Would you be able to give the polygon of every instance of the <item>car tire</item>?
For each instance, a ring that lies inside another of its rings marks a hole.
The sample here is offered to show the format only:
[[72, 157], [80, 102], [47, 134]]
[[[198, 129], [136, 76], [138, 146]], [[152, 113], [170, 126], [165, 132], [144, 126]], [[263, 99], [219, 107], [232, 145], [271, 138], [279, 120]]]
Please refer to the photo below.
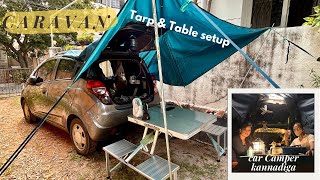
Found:
[[26, 122], [31, 124], [32, 123], [36, 122], [36, 119], [34, 115], [32, 114], [28, 105], [25, 101], [22, 101], [22, 107], [25, 119]]
[[70, 137], [78, 154], [82, 155], [86, 155], [90, 154], [96, 150], [97, 142], [92, 140], [89, 135], [87, 130], [83, 123], [79, 118], [76, 118], [72, 120], [70, 127]]

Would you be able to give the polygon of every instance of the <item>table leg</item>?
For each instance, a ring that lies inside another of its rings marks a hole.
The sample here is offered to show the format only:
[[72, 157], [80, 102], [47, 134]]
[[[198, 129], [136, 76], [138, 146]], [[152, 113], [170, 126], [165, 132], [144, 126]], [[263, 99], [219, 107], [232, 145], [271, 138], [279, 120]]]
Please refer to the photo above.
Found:
[[148, 127], [145, 127], [142, 139], [146, 136], [148, 131]]
[[[145, 127], [142, 139], [146, 137], [144, 136], [146, 136], [148, 131], [148, 127]], [[143, 146], [143, 150], [146, 152], [148, 152], [149, 151], [147, 146]]]
[[154, 137], [153, 133], [151, 133], [147, 135], [146, 134], [145, 138], [144, 138], [140, 141], [140, 145], [130, 154], [131, 155], [124, 160], [128, 163], [142, 148], [147, 145], [151, 143], [152, 141], [153, 143]]
[[106, 159], [106, 167], [107, 175], [107, 179], [111, 179], [110, 174], [111, 174], [110, 171], [110, 164], [109, 155], [106, 151], [105, 153]]
[[209, 138], [211, 141], [218, 155], [218, 157], [217, 161], [219, 162], [220, 160], [220, 156], [225, 153], [225, 150], [220, 146], [221, 145], [217, 143], [219, 142], [220, 144], [220, 136], [218, 136], [218, 140], [217, 138], [218, 142], [215, 141], [213, 137], [208, 133], [206, 133]]
[[152, 146], [150, 153], [152, 156], [154, 153], [154, 152], [157, 141], [159, 135], [159, 131], [157, 130], [155, 130], [155, 134]]
[[[220, 135], [218, 135], [217, 138], [217, 145], [219, 149], [220, 150], [221, 150], [220, 141]], [[216, 161], [220, 162], [220, 158], [222, 154], [222, 151], [219, 151], [218, 156], [218, 160]]]
[[173, 176], [173, 180], [178, 180], [177, 171], [174, 171]]
[[226, 136], [226, 130], [224, 133], [224, 151], [226, 148], [226, 139], [227, 141]]
[[130, 154], [131, 155], [124, 160], [128, 163], [137, 153], [138, 153], [140, 149], [142, 149], [144, 145], [142, 144], [141, 144]]

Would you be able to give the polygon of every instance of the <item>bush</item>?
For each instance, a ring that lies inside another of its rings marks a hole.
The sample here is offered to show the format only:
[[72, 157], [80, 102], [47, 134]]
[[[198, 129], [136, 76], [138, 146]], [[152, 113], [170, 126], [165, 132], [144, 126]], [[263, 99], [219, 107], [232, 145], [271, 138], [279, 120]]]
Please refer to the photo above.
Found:
[[76, 48], [76, 46], [74, 45], [67, 44], [64, 48], [66, 51], [71, 50], [77, 49]]
[[319, 88], [320, 86], [320, 75], [319, 77], [313, 69], [311, 69], [310, 77], [312, 78], [312, 84], [313, 82], [312, 86], [316, 88]]
[[25, 83], [32, 71], [31, 69], [12, 69], [8, 71], [7, 72], [7, 76], [10, 80], [7, 82], [14, 83], [18, 84]]
[[[316, 27], [320, 27], [320, 6], [315, 6], [317, 7], [314, 7], [315, 14], [312, 15], [308, 17], [307, 17], [303, 19], [307, 22], [303, 23], [303, 25], [308, 26]], [[319, 30], [320, 32], [320, 29]]]
[[94, 34], [92, 33], [81, 33], [83, 34], [78, 34], [77, 37], [77, 41], [78, 41], [80, 45], [87, 45], [91, 43], [92, 41], [93, 43]]

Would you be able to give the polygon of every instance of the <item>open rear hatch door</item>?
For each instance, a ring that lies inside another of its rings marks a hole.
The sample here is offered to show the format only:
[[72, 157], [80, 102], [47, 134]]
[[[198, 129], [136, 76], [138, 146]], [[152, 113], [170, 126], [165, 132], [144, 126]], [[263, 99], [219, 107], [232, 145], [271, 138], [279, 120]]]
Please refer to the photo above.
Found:
[[[142, 23], [129, 23], [119, 31], [112, 39], [105, 50], [103, 50], [108, 52], [111, 51], [117, 51], [124, 52], [128, 51], [138, 53], [142, 52], [147, 51], [155, 50], [154, 35], [154, 27], [149, 27]], [[164, 29], [159, 29], [159, 36], [167, 31]]]

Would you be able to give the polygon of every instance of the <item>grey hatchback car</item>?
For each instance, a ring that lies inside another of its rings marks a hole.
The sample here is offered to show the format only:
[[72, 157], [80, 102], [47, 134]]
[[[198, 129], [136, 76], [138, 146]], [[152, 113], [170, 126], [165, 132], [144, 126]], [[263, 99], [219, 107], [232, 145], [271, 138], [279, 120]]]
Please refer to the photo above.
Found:
[[[157, 93], [154, 79], [148, 71], [144, 62], [138, 55], [135, 55], [131, 52], [123, 52], [119, 53], [102, 53], [98, 60], [91, 66], [71, 88], [48, 116], [47, 121], [51, 124], [68, 132], [77, 152], [83, 156], [95, 151], [97, 142], [112, 138], [119, 125], [127, 122], [127, 115], [132, 114], [132, 98], [139, 97], [144, 102], [152, 106], [152, 104], [158, 104], [159, 100]], [[38, 118], [43, 118], [46, 114], [73, 81], [73, 80], [85, 62], [74, 58], [59, 55], [45, 61], [34, 70], [27, 81], [26, 85], [22, 92], [21, 99], [21, 105], [24, 113], [25, 119], [28, 123], [34, 122]]]

